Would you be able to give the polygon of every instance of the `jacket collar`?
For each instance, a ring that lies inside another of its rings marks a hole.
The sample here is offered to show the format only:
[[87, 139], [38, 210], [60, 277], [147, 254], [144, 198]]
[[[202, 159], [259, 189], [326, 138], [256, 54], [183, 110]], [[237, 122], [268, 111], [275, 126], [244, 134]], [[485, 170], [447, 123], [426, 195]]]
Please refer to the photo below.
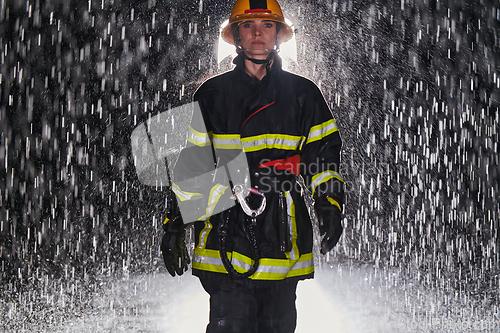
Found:
[[273, 64], [271, 68], [261, 81], [256, 83], [245, 71], [245, 60], [243, 56], [239, 54], [234, 58], [233, 62], [237, 67], [233, 70], [238, 73], [242, 79], [242, 81], [250, 85], [255, 86], [259, 86], [263, 84], [267, 84], [271, 77], [275, 77], [282, 69], [282, 61], [280, 56], [276, 52], [274, 55]]

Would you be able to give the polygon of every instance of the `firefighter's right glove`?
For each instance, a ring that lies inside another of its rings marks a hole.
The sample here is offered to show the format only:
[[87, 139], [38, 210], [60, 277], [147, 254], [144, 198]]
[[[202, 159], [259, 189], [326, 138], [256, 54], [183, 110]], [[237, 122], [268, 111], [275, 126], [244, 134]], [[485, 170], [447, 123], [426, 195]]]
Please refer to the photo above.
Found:
[[318, 218], [319, 224], [320, 233], [323, 237], [321, 244], [321, 254], [325, 254], [329, 252], [338, 242], [343, 231], [341, 212], [339, 208], [328, 201], [328, 198], [322, 197], [317, 199], [314, 206]]
[[173, 278], [176, 274], [180, 276], [187, 270], [190, 263], [190, 259], [185, 242], [185, 226], [183, 222], [182, 217], [175, 202], [174, 208], [167, 215], [167, 219], [165, 220], [164, 227], [165, 232], [161, 244], [161, 249], [165, 265], [167, 270]]

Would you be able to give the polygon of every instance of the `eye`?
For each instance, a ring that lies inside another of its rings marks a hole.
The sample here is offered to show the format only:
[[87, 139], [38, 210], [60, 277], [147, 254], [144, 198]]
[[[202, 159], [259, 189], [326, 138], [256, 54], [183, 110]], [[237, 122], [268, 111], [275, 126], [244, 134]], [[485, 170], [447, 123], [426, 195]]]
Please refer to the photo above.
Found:
[[245, 28], [251, 28], [252, 26], [252, 24], [250, 23], [244, 23], [241, 25]]
[[266, 23], [265, 22], [264, 27], [268, 28], [272, 28], [273, 26], [273, 24], [271, 23]]

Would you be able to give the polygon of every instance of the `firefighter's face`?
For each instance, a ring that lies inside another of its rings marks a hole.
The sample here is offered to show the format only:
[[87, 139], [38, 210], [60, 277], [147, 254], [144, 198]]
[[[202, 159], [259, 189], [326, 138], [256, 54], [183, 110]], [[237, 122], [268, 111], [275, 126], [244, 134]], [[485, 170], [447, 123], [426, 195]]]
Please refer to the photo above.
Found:
[[239, 46], [251, 57], [257, 59], [266, 59], [267, 55], [273, 50], [276, 43], [277, 34], [276, 31], [276, 23], [272, 21], [256, 19], [244, 21], [239, 25]]

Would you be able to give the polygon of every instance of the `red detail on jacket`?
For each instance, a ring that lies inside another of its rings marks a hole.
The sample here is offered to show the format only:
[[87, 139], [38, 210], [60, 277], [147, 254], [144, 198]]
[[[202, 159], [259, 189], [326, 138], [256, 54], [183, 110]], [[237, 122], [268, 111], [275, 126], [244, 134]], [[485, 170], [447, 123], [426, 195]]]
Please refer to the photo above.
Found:
[[264, 163], [263, 163], [258, 166], [261, 168], [272, 166], [277, 170], [287, 170], [292, 173], [296, 175], [300, 174], [300, 155], [297, 154], [287, 158], [283, 159], [274, 160]]
[[275, 103], [274, 100], [273, 102], [266, 105], [262, 107], [250, 115], [243, 123], [240, 128], [241, 129], [250, 118], [262, 110], [266, 108]]

